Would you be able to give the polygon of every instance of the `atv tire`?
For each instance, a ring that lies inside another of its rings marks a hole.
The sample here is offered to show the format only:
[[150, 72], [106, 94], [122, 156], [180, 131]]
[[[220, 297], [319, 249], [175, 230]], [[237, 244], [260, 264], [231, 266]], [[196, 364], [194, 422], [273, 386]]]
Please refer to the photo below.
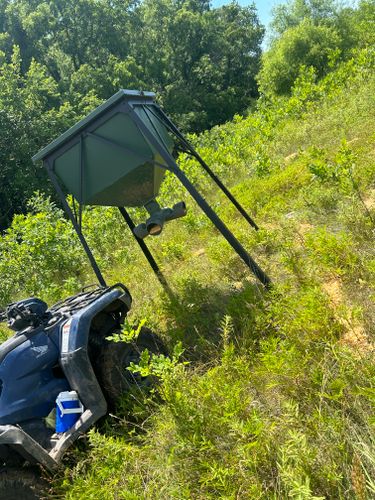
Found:
[[0, 470], [0, 500], [39, 500], [48, 498], [48, 486], [46, 482], [38, 476], [38, 474], [31, 469], [23, 468], [5, 468]]
[[3, 443], [0, 447], [0, 472], [4, 467], [13, 468], [22, 468], [25, 462], [25, 459], [9, 446]]
[[140, 360], [141, 353], [147, 349], [150, 354], [159, 354], [168, 355], [167, 350], [160, 338], [148, 328], [142, 327], [137, 339], [133, 343], [117, 342], [108, 342], [103, 345], [101, 354], [97, 362], [97, 371], [99, 381], [104, 394], [110, 407], [114, 407], [121, 397], [126, 393], [135, 389], [145, 390], [153, 385], [153, 381], [152, 377], [143, 377], [138, 374], [130, 372], [127, 368], [131, 362], [138, 364]]

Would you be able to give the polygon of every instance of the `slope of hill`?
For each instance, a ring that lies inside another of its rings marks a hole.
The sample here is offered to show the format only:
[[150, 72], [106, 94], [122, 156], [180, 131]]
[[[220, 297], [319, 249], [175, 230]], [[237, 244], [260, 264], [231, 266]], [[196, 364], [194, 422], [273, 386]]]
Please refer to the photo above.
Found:
[[[262, 228], [257, 233], [246, 226], [226, 200], [217, 194], [192, 161], [181, 157], [183, 168], [202, 188], [230, 227], [271, 276], [275, 285], [270, 293], [264, 291], [192, 203], [187, 217], [168, 226], [161, 237], [150, 242], [172, 285], [175, 297], [165, 296], [125, 231], [119, 229], [117, 215], [112, 209], [87, 210], [84, 215], [87, 234], [110, 281], [122, 280], [132, 290], [135, 306], [132, 318], [146, 318], [148, 326], [162, 333], [172, 350], [180, 341], [185, 351], [178, 362], [178, 347], [172, 362], [146, 361], [143, 369], [160, 375], [158, 393], [145, 395], [137, 392], [126, 397], [118, 412], [72, 451], [64, 478], [60, 475], [53, 480], [55, 493], [72, 499], [207, 498], [352, 498], [363, 499], [375, 496], [373, 333], [375, 328], [374, 285], [375, 264], [374, 245], [375, 200], [374, 167], [374, 53], [364, 49], [317, 84], [309, 69], [297, 81], [291, 98], [260, 103], [256, 112], [193, 138], [202, 155], [223, 178]], [[53, 301], [93, 279], [70, 228], [58, 210], [40, 197], [35, 197], [28, 216], [17, 216], [0, 243], [1, 303], [26, 291]], [[167, 178], [162, 198], [167, 203], [187, 197], [172, 178]]]

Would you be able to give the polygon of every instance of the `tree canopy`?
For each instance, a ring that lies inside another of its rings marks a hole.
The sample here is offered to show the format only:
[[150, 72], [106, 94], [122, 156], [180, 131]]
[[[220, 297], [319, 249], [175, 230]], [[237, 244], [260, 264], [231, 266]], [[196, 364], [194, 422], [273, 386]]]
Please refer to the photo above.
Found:
[[331, 27], [322, 25], [314, 25], [309, 19], [305, 19], [299, 25], [292, 27], [285, 31], [281, 37], [274, 43], [272, 48], [264, 58], [263, 66], [259, 76], [261, 86], [261, 90], [265, 93], [274, 93], [280, 95], [285, 95], [289, 93], [294, 83], [300, 72], [301, 66], [312, 66], [316, 71], [317, 76], [320, 77], [326, 73], [329, 67], [329, 63], [335, 56], [340, 45], [340, 38], [336, 31]]
[[176, 116], [187, 130], [199, 131], [229, 119], [237, 112], [244, 110], [257, 95], [256, 75], [259, 67], [264, 28], [259, 23], [254, 6], [242, 7], [236, 2], [213, 10], [206, 0], [148, 0], [140, 1], [100, 0], [3, 0], [0, 5], [0, 25], [2, 29], [0, 48], [8, 61], [14, 44], [20, 48], [21, 70], [26, 73], [33, 59], [44, 65], [48, 73], [58, 84], [63, 98], [73, 103], [91, 92], [101, 99], [107, 98], [121, 87], [157, 91], [168, 112]]
[[261, 45], [264, 29], [259, 22], [254, 6], [242, 7], [237, 2], [215, 9], [205, 0], [0, 0], [0, 170], [0, 227], [6, 227], [14, 213], [25, 210], [27, 199], [45, 183], [44, 171], [31, 165], [31, 156], [52, 139], [102, 101], [122, 88], [156, 91], [160, 102], [185, 131], [200, 131], [228, 120], [236, 113], [243, 113], [257, 96], [256, 75], [260, 67]]
[[295, 0], [279, 5], [274, 8], [274, 15], [271, 25], [272, 33], [270, 47], [262, 56], [262, 67], [258, 77], [261, 92], [268, 95], [289, 95], [293, 86], [302, 69], [310, 66], [314, 71], [315, 75], [320, 78], [334, 69], [335, 65], [341, 61], [349, 59], [353, 56], [353, 51], [360, 47], [368, 46], [374, 44], [374, 27], [375, 5], [374, 0], [361, 0], [356, 8], [334, 0]]
[[276, 36], [282, 35], [286, 30], [297, 26], [305, 20], [308, 19], [315, 24], [321, 24], [326, 23], [330, 24], [334, 23], [337, 18], [340, 7], [336, 0], [296, 0], [275, 6], [273, 10], [273, 18], [271, 24], [271, 28]]

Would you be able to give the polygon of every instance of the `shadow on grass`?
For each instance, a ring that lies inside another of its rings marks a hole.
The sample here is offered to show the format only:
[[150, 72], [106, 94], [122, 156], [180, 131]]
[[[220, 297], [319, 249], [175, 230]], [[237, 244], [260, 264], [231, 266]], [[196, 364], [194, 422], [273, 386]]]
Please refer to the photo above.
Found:
[[237, 341], [246, 333], [250, 331], [255, 323], [257, 311], [263, 308], [264, 300], [267, 294], [256, 283], [244, 283], [240, 282], [233, 285], [221, 285], [203, 284], [194, 277], [189, 277], [180, 284], [178, 292], [162, 303], [163, 314], [167, 319], [167, 329], [168, 335], [172, 342], [181, 341], [185, 349], [185, 357], [190, 360], [208, 361], [217, 354], [222, 342], [222, 324], [225, 316], [230, 316], [233, 326], [234, 334]]

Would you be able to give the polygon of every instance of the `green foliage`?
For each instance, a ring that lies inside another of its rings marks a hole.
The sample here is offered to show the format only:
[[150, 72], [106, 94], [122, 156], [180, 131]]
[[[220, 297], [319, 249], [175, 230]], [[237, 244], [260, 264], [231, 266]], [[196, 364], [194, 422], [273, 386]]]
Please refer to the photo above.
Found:
[[[262, 229], [252, 232], [224, 197], [213, 191], [209, 180], [192, 160], [182, 156], [180, 163], [244, 245], [273, 278], [273, 290], [266, 293], [188, 198], [189, 215], [148, 243], [171, 284], [173, 294], [166, 296], [150, 273], [143, 257], [131, 242], [114, 209], [86, 209], [83, 213], [85, 232], [110, 282], [125, 281], [134, 296], [133, 314], [125, 328], [125, 339], [134, 336], [137, 319], [147, 317], [151, 327], [163, 335], [174, 354], [171, 359], [144, 353], [135, 371], [160, 378], [154, 394], [129, 393], [115, 416], [109, 416], [101, 429], [90, 431], [86, 449], [74, 449], [64, 475], [58, 472], [54, 481], [54, 495], [73, 499], [102, 498], [210, 499], [225, 498], [372, 498], [374, 489], [374, 390], [373, 335], [375, 331], [373, 226], [370, 217], [374, 217], [374, 54], [366, 47], [319, 81], [311, 68], [303, 68], [289, 98], [262, 98], [254, 112], [191, 139], [203, 156], [225, 181]], [[74, 275], [76, 288], [92, 279], [69, 225], [55, 206], [38, 196], [32, 203], [34, 213], [17, 217], [0, 241], [0, 273], [3, 303], [23, 293], [40, 293], [50, 301], [66, 294], [66, 277]], [[179, 198], [183, 191], [174, 191], [173, 177], [168, 176], [160, 200], [168, 204]], [[137, 221], [143, 214], [131, 211]]]
[[[169, 0], [158, 1], [146, 0], [140, 7], [141, 21], [144, 27], [146, 47], [154, 46], [154, 58], [142, 57], [144, 71], [150, 81], [155, 82], [158, 88], [163, 89], [159, 95], [164, 106], [176, 119], [184, 130], [201, 131], [218, 123], [222, 123], [233, 117], [234, 113], [243, 112], [249, 106], [257, 95], [255, 76], [259, 70], [260, 46], [264, 31], [258, 21], [254, 7], [241, 7], [235, 2], [216, 9], [210, 9], [207, 3], [180, 3]], [[159, 29], [162, 24], [164, 29]]]
[[312, 148], [311, 153], [311, 161], [308, 166], [313, 176], [323, 182], [326, 182], [337, 185], [345, 194], [353, 190], [353, 185], [354, 181], [353, 176], [353, 169], [355, 165], [356, 156], [353, 151], [349, 148], [346, 141], [343, 141], [340, 148], [332, 161], [326, 158], [324, 150], [317, 148]]
[[349, 235], [344, 232], [329, 233], [326, 229], [322, 228], [317, 231], [308, 235], [306, 243], [308, 248], [310, 248], [315, 256], [329, 269], [339, 275], [353, 270], [357, 264], [358, 258], [353, 248], [353, 244]]
[[[20, 295], [40, 295], [56, 299], [63, 294], [70, 294], [86, 280], [83, 254], [70, 223], [64, 218], [61, 210], [56, 209], [54, 204], [38, 195], [30, 203], [31, 212], [26, 215], [16, 215], [11, 226], [0, 239], [0, 272], [2, 285], [0, 295], [0, 303], [4, 305]], [[82, 269], [81, 273], [77, 270]]]
[[[4, 228], [9, 224], [14, 213], [23, 213], [26, 201], [32, 196], [33, 192], [46, 184], [47, 177], [41, 166], [34, 166], [31, 161], [31, 157], [39, 146], [54, 137], [61, 128], [69, 125], [74, 114], [69, 105], [59, 106], [60, 94], [56, 83], [43, 66], [33, 60], [24, 74], [21, 69], [22, 60], [20, 54], [19, 48], [15, 47], [10, 55], [10, 62], [3, 60], [0, 67], [0, 160], [1, 164], [0, 177], [0, 205], [1, 209], [0, 222], [0, 227]], [[45, 192], [49, 192], [47, 184]]]
[[107, 340], [115, 342], [122, 342], [129, 343], [137, 339], [140, 333], [142, 328], [146, 324], [146, 319], [142, 319], [139, 323], [136, 328], [131, 325], [127, 319], [126, 319], [123, 327], [120, 333], [114, 333], [113, 335], [106, 337]]
[[10, 335], [10, 331], [4, 326], [0, 324], [0, 341], [2, 342], [6, 340]]
[[331, 0], [296, 0], [274, 7], [274, 17], [272, 23], [273, 35], [269, 48], [263, 55], [263, 61], [262, 68], [258, 76], [261, 92], [266, 94], [289, 95], [296, 80], [300, 75], [301, 69], [308, 68], [313, 68], [315, 77], [320, 78], [335, 69], [338, 61], [344, 61], [350, 59], [358, 48], [373, 47], [373, 22], [375, 13], [374, 2], [365, 0], [360, 2], [356, 8]]
[[230, 119], [236, 112], [243, 111], [257, 94], [255, 76], [259, 69], [260, 46], [265, 29], [259, 24], [254, 7], [242, 7], [236, 3], [214, 9], [205, 1], [178, 2], [174, 0], [145, 0], [141, 2], [127, 1], [57, 0], [39, 1], [17, 0], [17, 2], [3, 1], [0, 17], [5, 28], [0, 43], [0, 48], [7, 58], [11, 45], [20, 47], [23, 73], [27, 71], [33, 59], [45, 65], [48, 72], [58, 84], [68, 102], [76, 104], [90, 91], [101, 99], [109, 97], [120, 88], [137, 88], [158, 91], [166, 108], [176, 116], [184, 127], [199, 130]]
[[276, 35], [281, 35], [290, 28], [297, 26], [306, 19], [310, 19], [315, 24], [320, 24], [329, 23], [335, 20], [340, 10], [340, 5], [334, 0], [293, 0], [293, 1], [275, 6], [273, 10], [273, 18], [271, 24], [272, 29]]
[[350, 27], [356, 34], [357, 39], [359, 40], [362, 46], [367, 46], [371, 47], [374, 43], [374, 31], [372, 27], [374, 23], [375, 14], [374, 3], [372, 0], [361, 0], [359, 5], [360, 7], [355, 13], [353, 17], [353, 21]]
[[141, 354], [139, 364], [131, 362], [129, 367], [127, 368], [130, 372], [139, 374], [143, 377], [155, 377], [161, 381], [165, 382], [171, 375], [178, 365], [181, 366], [188, 364], [188, 362], [181, 362], [180, 359], [184, 351], [181, 342], [177, 342], [174, 347], [171, 356], [167, 356], [163, 354], [150, 354], [146, 348]]
[[331, 27], [319, 25], [315, 25], [309, 20], [304, 20], [295, 27], [290, 28], [283, 34], [281, 38], [274, 42], [271, 48], [263, 57], [263, 63], [259, 78], [260, 89], [262, 93], [269, 94], [284, 95], [289, 93], [296, 79], [300, 73], [300, 68], [303, 66], [314, 67], [317, 77], [323, 77], [330, 69], [330, 62], [340, 54], [340, 39], [336, 31]]
[[358, 180], [357, 181], [355, 171], [357, 156], [348, 145], [344, 139], [340, 148], [332, 161], [326, 158], [323, 150], [314, 147], [310, 153], [311, 161], [308, 166], [314, 177], [323, 182], [336, 186], [344, 195], [356, 197], [361, 205], [372, 226], [375, 227], [375, 221], [371, 213], [364, 200]]

